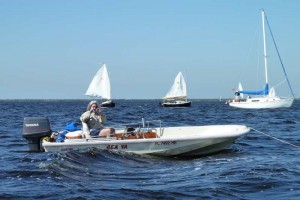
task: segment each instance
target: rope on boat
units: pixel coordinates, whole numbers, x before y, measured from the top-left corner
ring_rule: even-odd
[[[261,131],[257,130],[253,128],[249,128],[251,129],[266,136],[281,142],[297,148],[300,148],[300,146],[296,145],[291,143],[275,137],[265,133]]]

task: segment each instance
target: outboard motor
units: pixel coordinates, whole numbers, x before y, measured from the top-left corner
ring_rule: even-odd
[[[23,132],[22,136],[27,140],[29,147],[29,151],[33,151],[35,152],[42,151],[41,146],[41,138],[44,137],[51,136],[52,131],[50,127],[50,123],[47,117],[26,117],[24,118],[23,127]]]

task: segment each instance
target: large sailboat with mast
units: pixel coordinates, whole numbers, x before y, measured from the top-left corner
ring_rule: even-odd
[[[237,108],[252,109],[276,108],[285,108],[289,107],[293,104],[294,98],[294,94],[289,81],[282,61],[270,27],[269,23],[265,14],[264,10],[262,8],[261,13],[262,21],[263,43],[264,58],[265,80],[265,85],[263,89],[258,91],[253,91],[243,90],[241,83],[240,82],[237,90],[235,90],[235,98],[228,101],[229,106]],[[265,22],[267,22],[268,27],[270,31],[275,47],[280,60],[283,71],[285,76],[285,80],[287,83],[293,97],[282,97],[276,96],[275,89],[274,87],[269,88],[268,65],[267,60],[266,39],[265,26]],[[245,100],[243,97],[243,95],[249,95]]]

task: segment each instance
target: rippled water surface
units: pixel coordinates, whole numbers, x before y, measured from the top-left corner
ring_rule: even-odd
[[[116,108],[106,108],[104,111],[108,118],[107,126],[113,126],[140,121],[143,116],[148,120],[161,119],[164,126],[205,125],[220,124],[244,124],[251,127],[259,132],[253,130],[245,136],[237,139],[231,147],[217,154],[208,156],[183,159],[175,157],[169,158],[112,153],[107,151],[78,151],[54,153],[29,153],[26,141],[22,136],[23,117],[45,116],[49,118],[53,130],[61,130],[67,123],[78,119],[81,113],[85,111],[88,100],[1,100],[0,105],[0,131],[2,142],[0,146],[0,199],[145,199],[300,199],[300,101],[295,101],[292,108],[286,109],[262,110],[244,110],[231,108],[219,101],[207,100],[193,100],[191,108],[162,108],[158,106],[158,100],[116,100]]]

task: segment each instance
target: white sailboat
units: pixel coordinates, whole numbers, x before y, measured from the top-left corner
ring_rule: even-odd
[[[160,104],[164,107],[187,107],[191,106],[191,101],[188,101],[187,98],[187,94],[186,83],[183,76],[181,72],[179,72],[175,79],[173,84],[171,88],[164,98],[163,97],[163,102]]]
[[[229,106],[238,108],[251,109],[275,108],[280,108],[289,107],[293,104],[294,98],[294,94],[291,87],[288,79],[283,65],[282,66],[285,76],[287,82],[293,96],[292,98],[284,97],[279,97],[275,95],[275,89],[272,87],[269,91],[268,72],[267,58],[266,45],[265,22],[266,21],[268,25],[269,29],[270,29],[267,18],[263,9],[261,13],[262,17],[262,26],[263,38],[264,56],[265,78],[265,86],[263,90],[257,91],[247,91],[243,90],[240,83],[237,91],[235,91],[235,98],[227,102]],[[274,42],[276,49],[277,53],[282,65],[282,63],[276,44],[272,34],[271,30],[270,30],[272,38]],[[251,97],[249,96],[245,99],[243,98],[243,94],[247,95],[251,95]]]
[[[93,78],[87,90],[85,95],[87,95],[93,97],[98,97],[106,100],[101,103],[101,107],[113,107],[116,105],[115,104],[111,99],[111,95],[110,80],[107,69],[106,64],[103,64],[102,67],[101,67]]]

